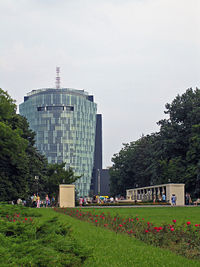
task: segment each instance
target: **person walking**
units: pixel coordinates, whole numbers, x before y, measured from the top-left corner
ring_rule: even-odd
[[[54,207],[55,205],[55,197],[53,195],[51,201],[51,206]]]
[[[36,194],[34,194],[32,199],[33,207],[36,207],[37,205],[37,198]]]
[[[79,200],[79,206],[82,207],[84,201],[82,197],[80,197]]]
[[[37,201],[36,199],[37,204],[37,208],[40,208],[40,198],[38,194],[37,195]]]
[[[49,204],[49,200],[48,193],[45,198],[46,204],[46,208],[47,208]]]
[[[164,192],[162,195],[162,201],[165,202],[166,202],[166,196]]]
[[[171,200],[172,206],[176,206],[176,195],[174,194],[172,194]]]

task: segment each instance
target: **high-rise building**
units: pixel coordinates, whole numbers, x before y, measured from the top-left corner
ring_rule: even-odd
[[[91,192],[95,195],[99,195],[97,194],[104,195],[109,195],[110,193],[110,181],[109,168],[105,169],[102,169],[102,116],[101,114],[97,114],[96,119],[96,131],[95,144],[94,163],[91,186]]]
[[[71,167],[74,171],[76,175],[82,175],[82,177],[75,182],[79,195],[86,196],[89,194],[91,185],[92,173],[94,166],[94,160],[95,144],[95,140],[98,135],[96,131],[96,122],[99,122],[99,118],[96,113],[97,111],[97,106],[93,100],[93,96],[88,94],[86,91],[67,88],[59,88],[59,85],[57,89],[51,88],[33,90],[24,97],[24,102],[18,106],[20,114],[26,117],[32,130],[36,133],[36,145],[39,151],[43,153],[47,158],[49,163],[58,163],[65,162],[67,167]],[[102,142],[98,145],[102,146]]]

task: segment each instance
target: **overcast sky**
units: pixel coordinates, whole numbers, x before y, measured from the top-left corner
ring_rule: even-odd
[[[8,92],[19,104],[23,102],[24,95],[34,89],[50,87],[55,87],[55,66],[61,66],[61,87],[84,89],[95,96],[95,101],[98,105],[98,111],[103,117],[103,161],[105,167],[111,165],[111,159],[114,153],[118,153],[122,147],[122,143],[127,143],[139,139],[142,134],[149,134],[159,130],[156,122],[164,117],[165,104],[172,101],[179,94],[183,94],[188,87],[200,87],[200,0],[17,0],[0,0],[0,87]]]

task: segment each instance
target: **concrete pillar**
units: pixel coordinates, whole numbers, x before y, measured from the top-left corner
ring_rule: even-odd
[[[75,185],[69,184],[71,185],[62,184],[60,185],[59,186],[59,203],[60,207],[75,207]]]
[[[170,204],[171,202],[171,198],[172,194],[175,194],[176,196],[176,205],[180,205],[181,206],[185,205],[185,184],[169,184],[166,186],[167,190],[167,201],[168,199]]]

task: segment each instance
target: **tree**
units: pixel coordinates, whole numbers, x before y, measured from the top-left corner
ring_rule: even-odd
[[[125,194],[126,189],[132,187],[141,186],[141,187],[155,184],[159,184],[171,182],[178,183],[185,183],[188,192],[198,195],[199,190],[198,187],[200,179],[200,173],[199,169],[200,163],[200,90],[190,88],[183,94],[176,97],[171,104],[167,103],[165,113],[169,116],[168,119],[161,120],[157,123],[160,127],[160,132],[142,137],[138,140],[125,145],[118,154],[115,154],[112,159],[113,165],[110,170],[111,182],[111,192],[114,194]]]
[[[195,182],[197,178],[197,164],[200,159],[199,149],[200,147],[199,143],[200,139],[199,133],[200,119],[200,90],[196,88],[194,91],[191,87],[183,95],[179,95],[173,100],[171,104],[166,104],[166,109],[165,113],[169,115],[169,119],[159,121],[160,129],[160,134],[162,138],[162,141],[165,145],[163,151],[163,157],[165,161],[168,176],[172,182],[176,182],[185,183],[187,191],[194,193],[196,187]]]
[[[15,129],[12,128],[12,118],[16,116],[16,106],[14,102],[7,93],[0,89],[0,200],[8,200],[15,199],[20,195],[25,198],[28,188],[26,177],[27,169],[26,165],[27,163],[26,154],[26,150],[28,143],[22,136],[22,129],[15,127]]]
[[[82,176],[75,176],[73,171],[71,168],[67,169],[65,169],[65,167],[66,163],[60,163],[62,164],[55,163],[57,164],[49,164],[48,166],[46,180],[45,186],[46,190],[46,192],[51,196],[55,195],[54,196],[58,197],[59,189],[59,184],[71,184],[81,177]]]
[[[35,175],[40,175],[41,179],[41,187],[44,183],[45,173],[47,166],[47,161],[37,150],[34,146],[35,141],[34,139],[35,135],[29,128],[27,120],[23,117],[16,113],[16,107],[15,102],[7,93],[0,89],[0,201],[10,200],[14,200],[18,198],[27,198],[33,189],[35,183],[34,180]]]
[[[110,182],[111,187],[110,188],[111,194],[115,195],[120,194],[125,195],[127,189],[135,187],[140,187],[149,185],[152,181],[151,180],[156,179],[155,167],[156,167],[153,161],[153,157],[155,157],[154,148],[154,141],[156,134],[154,135],[143,136],[138,140],[129,144],[124,144],[124,148],[117,154],[113,156],[112,160],[114,164],[110,169],[110,176],[111,184]]]

